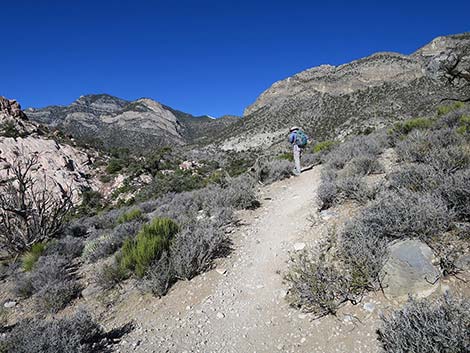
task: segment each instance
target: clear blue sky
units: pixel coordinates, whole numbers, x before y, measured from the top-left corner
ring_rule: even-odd
[[[1,0],[0,94],[18,100],[24,108],[70,103],[81,95],[92,93],[107,93],[127,99],[149,97],[178,109],[197,115],[242,114],[244,108],[255,100],[257,96],[274,82],[311,67],[326,63],[335,65],[345,63],[378,51],[393,51],[409,54],[439,35],[470,31],[470,1],[456,0],[451,2],[399,0],[391,1],[260,1],[230,0],[106,1],[47,1]]]

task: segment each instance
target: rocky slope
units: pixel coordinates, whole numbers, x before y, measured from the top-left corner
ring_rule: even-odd
[[[83,96],[68,106],[52,106],[40,109],[29,109],[25,112],[30,119],[61,130],[84,142],[106,147],[126,147],[132,150],[141,150],[151,147],[167,145],[181,145],[195,141],[233,123],[236,119],[232,118],[220,119],[215,120],[208,117],[196,117],[170,108],[150,99],[144,98],[132,102],[104,94]]]
[[[11,173],[10,167],[15,163],[22,162],[34,156],[38,159],[34,172],[40,180],[45,180],[47,187],[53,190],[60,187],[73,189],[78,201],[79,192],[85,189],[98,188],[97,181],[92,178],[91,165],[95,157],[92,150],[85,152],[67,144],[62,143],[42,127],[29,121],[16,101],[0,97],[0,179],[8,178]]]
[[[312,136],[318,140],[365,131],[369,128],[379,127],[396,120],[426,115],[435,110],[436,106],[444,104],[451,100],[466,100],[470,98],[470,32],[443,37],[439,37],[409,56],[396,53],[383,52],[339,66],[324,65],[309,69],[286,79],[277,82],[259,96],[257,100],[245,110],[243,119],[237,124],[224,131],[224,141],[223,145],[225,149],[244,149],[262,146],[268,147],[284,138],[290,125],[301,125]]]

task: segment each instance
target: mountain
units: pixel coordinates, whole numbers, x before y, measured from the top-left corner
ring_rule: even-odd
[[[245,109],[243,119],[222,132],[220,143],[224,149],[240,150],[264,146],[266,148],[283,140],[290,126],[297,125],[303,127],[314,140],[339,137],[352,133],[359,133],[402,119],[427,115],[435,111],[436,107],[454,100],[470,100],[470,32],[437,38],[411,55],[386,52],[379,53],[339,66],[323,65],[306,70],[286,79],[277,82],[259,96],[254,103]]]
[[[209,136],[238,120],[237,118],[212,119],[206,116],[196,117],[176,110],[147,98],[143,98],[133,101],[125,100],[105,94],[83,96],[68,106],[51,106],[39,109],[29,108],[25,112],[29,119],[60,130],[83,142],[108,148],[115,147],[126,147],[132,150],[142,150],[156,146],[171,145],[182,145],[195,142],[202,137]]]

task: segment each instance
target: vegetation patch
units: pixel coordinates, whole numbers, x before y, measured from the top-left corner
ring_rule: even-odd
[[[141,278],[145,275],[147,269],[152,262],[160,257],[163,251],[168,249],[171,240],[179,230],[178,225],[170,219],[162,218],[156,218],[149,224],[144,225],[137,235],[135,239],[129,239],[125,241],[118,257],[118,261],[121,268],[132,272]]]
[[[33,267],[39,258],[43,253],[46,247],[46,243],[37,243],[32,245],[30,250],[25,253],[22,257],[22,266],[25,271],[31,271]]]
[[[382,325],[378,332],[378,338],[384,351],[388,353],[403,353],[412,352],[417,353],[440,352],[468,352],[470,348],[470,332],[469,328],[470,318],[470,302],[466,299],[460,300],[445,296],[438,301],[410,299],[403,309],[395,311],[389,315],[382,316]]]

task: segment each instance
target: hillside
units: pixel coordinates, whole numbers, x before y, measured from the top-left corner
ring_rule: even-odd
[[[245,109],[243,120],[222,132],[221,142],[225,149],[235,149],[240,150],[256,147],[268,147],[279,142],[284,138],[288,128],[293,125],[300,125],[317,140],[344,136],[353,133],[358,133],[381,127],[398,120],[429,115],[439,105],[452,100],[466,100],[470,98],[470,32],[443,37],[439,37],[410,55],[386,52],[376,54],[339,66],[323,65],[306,70],[293,76],[275,83],[258,97],[254,103]]]
[[[25,112],[29,119],[46,125],[52,128],[56,128],[84,143],[89,143],[94,146],[109,148],[116,147],[126,147],[135,151],[142,151],[149,147],[155,147],[169,145],[182,145],[193,142],[235,122],[237,118],[212,119],[208,117],[195,117],[189,114],[178,111],[147,98],[139,99],[135,101],[128,101],[105,94],[83,96],[68,106],[52,106],[39,109],[29,108]]]

